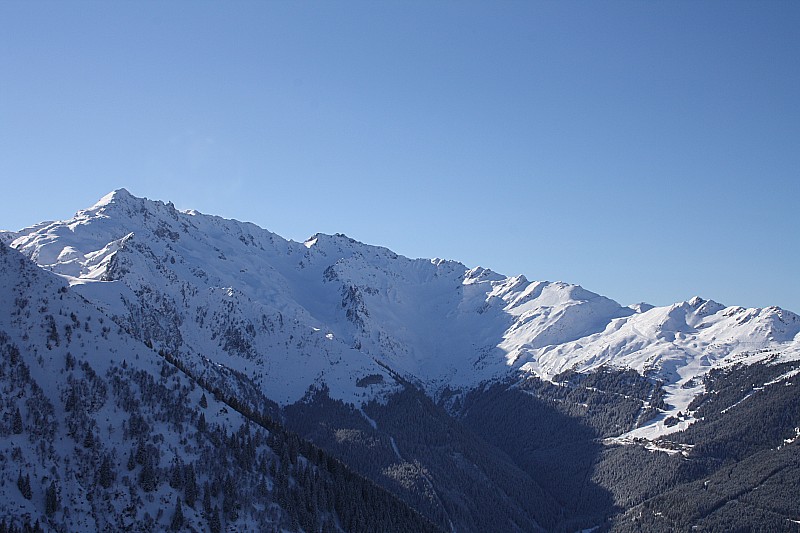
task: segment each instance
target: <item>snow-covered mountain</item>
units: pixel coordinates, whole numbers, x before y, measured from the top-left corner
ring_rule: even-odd
[[[262,397],[258,412],[238,402],[249,395],[223,369],[213,368],[195,377],[181,368],[180,364],[129,335],[91,302],[69,289],[64,279],[41,269],[0,241],[0,390],[0,531],[207,531],[236,530],[259,531],[290,529],[300,522],[306,530],[394,530],[399,519],[405,531],[437,531],[432,524],[380,489],[349,472],[318,450],[301,443],[272,418],[276,413]],[[354,506],[333,507],[333,501],[347,498]]]
[[[800,399],[795,378],[800,370],[800,317],[784,309],[730,307],[696,297],[670,306],[624,305],[575,285],[513,277],[443,259],[413,259],[339,235],[317,234],[299,244],[251,224],[174,208],[173,204],[138,198],[120,188],[66,221],[44,222],[23,230],[0,232],[0,383],[6,392],[0,436],[11,457],[0,453],[0,499],[17,526],[40,518],[55,529],[131,528],[156,531],[181,521],[183,528],[214,528],[357,531],[382,530],[385,518],[398,530],[505,531],[578,530],[598,526],[634,531],[646,504],[669,510],[684,492],[699,501],[709,494],[694,487],[706,474],[738,498],[757,500],[758,518],[774,530],[800,517],[790,505],[799,488],[790,486],[785,499],[759,499],[773,478],[751,475],[763,468],[789,472],[797,469]],[[667,530],[739,521],[740,512],[714,500],[695,514],[649,523],[648,529]],[[338,465],[330,456],[404,500],[404,505]],[[739,479],[718,470],[734,460]],[[666,460],[645,450],[667,451]]]
[[[507,277],[483,268],[469,268],[455,261],[404,258],[384,248],[362,244],[343,235],[315,235],[302,244],[284,239],[252,224],[176,209],[172,204],[138,198],[120,188],[66,221],[42,223],[1,238],[43,267],[65,277],[78,293],[100,306],[135,336],[189,359],[203,357],[250,375],[269,396],[283,405],[299,400],[311,384],[327,383],[333,397],[349,401],[365,401],[397,390],[393,374],[420,384],[433,396],[444,390],[469,390],[484,382],[526,372],[549,379],[566,370],[589,371],[605,366],[628,368],[665,381],[672,405],[682,410],[699,391],[697,377],[739,353],[773,349],[797,351],[800,316],[780,308],[743,309],[696,298],[667,307],[625,306],[575,285],[528,280],[523,276]]]

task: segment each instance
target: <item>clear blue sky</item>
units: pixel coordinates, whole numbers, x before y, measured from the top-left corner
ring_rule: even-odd
[[[626,304],[641,301],[664,305],[698,295],[730,305],[786,307],[800,313],[800,2],[465,2],[461,1],[349,2],[4,2],[0,6],[0,228],[17,229],[45,219],[65,218],[114,189],[126,186],[133,194],[255,223],[288,238],[303,240],[315,232],[340,233],[414,257],[443,257],[526,277],[577,283]]]

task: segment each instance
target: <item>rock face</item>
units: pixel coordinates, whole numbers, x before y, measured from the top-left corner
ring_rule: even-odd
[[[104,452],[115,466],[123,466],[125,438],[104,441],[101,433],[128,432],[125,412],[111,409],[114,383],[171,376],[182,399],[170,399],[183,407],[182,422],[197,424],[199,395],[233,400],[239,411],[225,418],[229,432],[266,411],[396,494],[443,528],[460,530],[566,528],[596,525],[618,505],[602,482],[593,483],[583,512],[570,508],[571,489],[555,487],[554,466],[528,447],[538,431],[554,431],[541,420],[561,428],[547,444],[614,438],[607,445],[658,441],[692,426],[695,400],[708,390],[708,373],[753,366],[793,365],[800,357],[800,317],[786,310],[730,307],[696,297],[668,307],[625,306],[575,285],[507,276],[445,260],[410,259],[341,235],[315,235],[303,243],[291,242],[252,224],[176,209],[172,204],[138,198],[120,188],[70,219],[1,234],[6,279],[3,317],[7,351],[19,350],[40,388],[62,391],[49,402],[55,414],[70,397],[77,370],[85,362],[106,388],[79,427],[66,433],[75,441],[79,432],[116,450]],[[575,459],[580,480],[609,461],[608,450],[588,445]],[[122,508],[102,514],[92,506],[86,527],[114,523]],[[346,530],[341,517],[327,509],[314,520]],[[291,522],[287,505],[275,504],[277,514],[258,524]],[[212,513],[196,515],[183,504],[182,513],[187,523],[202,524]],[[176,445],[169,460],[189,464],[191,456]],[[539,499],[534,506],[508,482],[509,478]],[[176,431],[166,422],[147,425],[148,433]],[[154,420],[167,419],[165,404],[150,413]],[[464,494],[464,484],[480,487],[483,493]],[[231,512],[221,512],[222,522],[237,523]],[[518,434],[514,418],[531,425]],[[147,520],[141,513],[130,519],[141,525]],[[426,438],[412,438],[415,424]],[[78,362],[61,363],[67,352]],[[151,526],[165,521],[150,514]],[[50,304],[31,303],[44,297]]]

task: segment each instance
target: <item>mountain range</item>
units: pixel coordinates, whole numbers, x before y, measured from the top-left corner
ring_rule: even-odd
[[[797,530],[800,523],[799,397],[796,376],[800,371],[800,317],[787,309],[730,307],[698,297],[666,307],[621,304],[576,285],[511,277],[444,259],[411,259],[342,235],[318,234],[299,244],[254,225],[175,208],[173,204],[139,198],[120,188],[70,219],[0,233],[3,294],[0,313],[4,394],[0,493],[6,512],[0,527],[54,530],[123,529],[346,531],[529,531],[730,529]]]

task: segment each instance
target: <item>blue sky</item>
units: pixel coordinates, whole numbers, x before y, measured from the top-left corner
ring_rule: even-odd
[[[427,2],[402,2],[0,2],[0,228],[17,229],[45,219],[65,218],[114,189],[126,186],[133,194],[255,223],[288,238],[303,240],[315,232],[340,233],[414,257],[444,257],[534,279],[565,280],[626,303],[645,301],[662,306],[697,294],[729,305],[786,307],[800,313],[800,221],[800,2]]]

